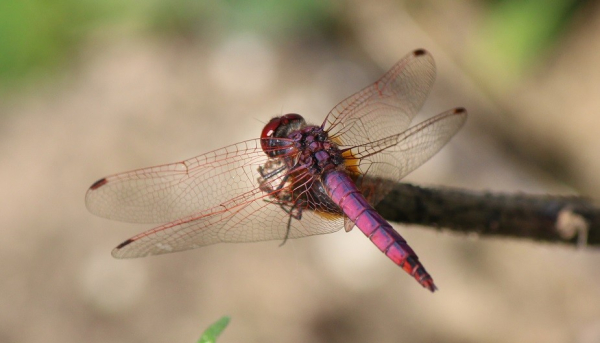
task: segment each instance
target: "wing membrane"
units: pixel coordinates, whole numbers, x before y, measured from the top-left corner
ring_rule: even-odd
[[[364,145],[404,131],[421,108],[432,87],[435,77],[435,65],[432,57],[426,50],[417,50],[403,58],[376,82],[357,93],[342,101],[331,110],[324,123],[325,130],[329,132],[329,136],[341,142],[341,148]]]
[[[358,160],[355,164],[358,168],[360,173],[364,175],[360,181],[360,189],[374,195],[369,198],[371,205],[378,203],[391,189],[390,184],[398,181],[427,161],[441,149],[462,126],[466,120],[467,114],[465,110],[460,108],[447,111],[421,123],[399,134],[388,137],[381,140],[352,148],[352,156]]]
[[[206,211],[195,216],[187,217],[142,233],[126,241],[113,250],[113,256],[119,258],[130,258],[167,253],[191,249],[222,242],[250,242],[270,240],[283,240],[287,238],[296,238],[319,234],[331,233],[337,231],[342,227],[343,221],[342,216],[329,216],[325,218],[314,211],[304,211],[301,220],[292,219],[289,233],[287,229],[289,214],[268,200],[263,192],[254,200],[235,207],[221,210],[213,209]]]
[[[226,147],[180,162],[136,170],[110,176],[95,183],[86,193],[86,205],[91,212],[106,218],[135,223],[165,223],[196,214],[204,210],[212,208],[235,197],[255,189],[258,185],[258,167],[264,165],[268,158],[261,148],[260,141],[256,139],[243,142]]]

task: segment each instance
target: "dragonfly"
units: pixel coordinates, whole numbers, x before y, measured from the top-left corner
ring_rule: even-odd
[[[264,127],[259,138],[244,141],[182,161],[112,175],[94,182],[85,195],[86,206],[93,214],[119,221],[160,225],[126,240],[112,250],[114,258],[132,258],[176,252],[224,242],[248,242],[279,240],[283,244],[289,239],[336,232],[342,228],[349,231],[356,226],[391,260],[414,278],[421,285],[432,292],[437,289],[432,278],[408,243],[374,208],[397,182],[436,154],[465,123],[467,116],[465,108],[454,108],[411,127],[410,123],[421,108],[433,85],[436,70],[433,58],[425,49],[418,49],[405,56],[377,81],[336,105],[327,115],[321,125],[308,125],[300,114],[290,113],[271,119]]]

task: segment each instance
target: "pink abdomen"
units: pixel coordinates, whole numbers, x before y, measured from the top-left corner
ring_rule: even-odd
[[[326,174],[323,181],[329,195],[334,202],[339,205],[346,216],[385,254],[394,262],[415,278],[422,286],[433,292],[437,289],[431,277],[420,262],[417,255],[410,247],[400,234],[397,233],[392,227],[367,201],[354,184],[348,175],[343,172],[338,171],[334,171]]]

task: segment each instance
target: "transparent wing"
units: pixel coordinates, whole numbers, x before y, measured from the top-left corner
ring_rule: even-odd
[[[182,162],[135,170],[103,178],[92,185],[86,195],[86,205],[91,212],[104,217],[124,221],[143,223],[160,222],[165,224],[132,237],[114,249],[113,256],[121,258],[134,257],[180,251],[221,242],[245,242],[269,240],[281,240],[334,232],[342,227],[342,218],[330,204],[317,199],[311,199],[310,185],[316,181],[306,175],[300,174],[286,178],[287,169],[280,169],[281,161],[269,159],[260,146],[260,140],[252,140],[232,145]],[[310,202],[310,210],[294,209],[290,200],[276,198],[276,194],[289,189],[296,194],[306,193],[305,199]],[[265,181],[259,170],[270,163],[275,165],[268,172],[274,172]],[[288,186],[278,188],[281,183]],[[262,187],[258,179],[263,179]]]
[[[255,190],[257,186],[258,168],[266,163],[268,158],[261,148],[259,139],[242,142],[226,147],[180,162],[141,169],[114,175],[101,179],[91,186],[86,195],[86,206],[92,213],[106,218],[135,223],[165,223],[196,214],[219,205],[245,193]]]
[[[421,123],[401,133],[387,137],[383,139],[352,148],[347,156],[348,164],[356,167],[360,176],[357,182],[359,189],[368,195],[369,202],[373,205],[377,204],[391,189],[390,184],[398,181],[427,161],[440,150],[463,125],[467,117],[467,112],[462,107],[447,111]]]
[[[426,50],[415,50],[396,63],[389,71],[373,84],[344,100],[334,107],[327,116],[323,126],[329,134],[342,148],[356,146],[379,140],[404,131],[421,108],[431,89],[435,78],[435,65],[432,57]]]
[[[193,216],[187,217],[142,233],[124,242],[113,250],[112,255],[118,258],[128,258],[167,253],[185,250],[222,242],[249,242],[271,240],[283,240],[289,238],[297,238],[311,235],[331,233],[339,230],[343,225],[343,218],[338,215],[326,215],[311,211],[303,211],[301,220],[291,219],[289,233],[287,228],[290,215],[258,189],[246,195],[247,200],[236,206],[210,209]]]

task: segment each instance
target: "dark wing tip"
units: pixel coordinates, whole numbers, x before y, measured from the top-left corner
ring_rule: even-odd
[[[99,188],[108,182],[106,178],[102,178],[95,182],[91,185],[90,190],[95,190]]]
[[[123,242],[116,247],[115,248],[114,250],[118,250],[121,249],[126,246],[130,244],[135,241],[132,239],[127,239],[127,240]]]
[[[461,107],[457,108],[455,108],[453,112],[455,114],[465,113],[467,112],[465,108]]]
[[[416,49],[418,50],[414,50],[413,53],[414,56],[421,56],[427,54],[427,50],[423,49]]]

